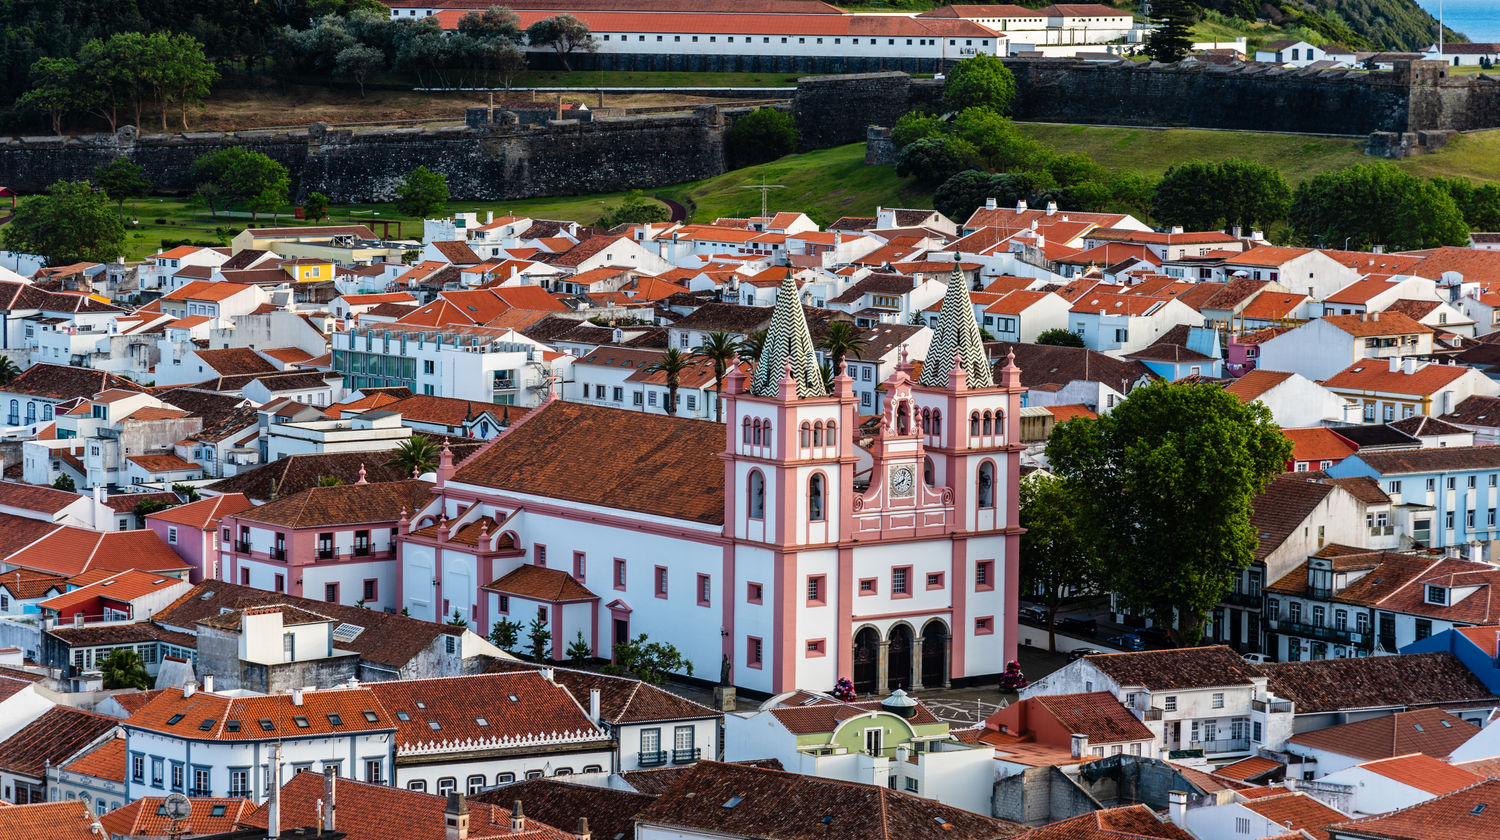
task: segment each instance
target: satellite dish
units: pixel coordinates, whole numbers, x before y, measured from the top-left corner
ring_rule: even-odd
[[[185,820],[190,816],[192,808],[190,799],[181,793],[173,792],[166,797],[163,806],[166,817],[177,823]]]

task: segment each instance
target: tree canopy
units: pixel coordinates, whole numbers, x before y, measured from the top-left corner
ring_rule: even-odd
[[[125,232],[119,214],[111,211],[108,195],[96,190],[86,181],[61,181],[51,185],[45,195],[31,197],[21,201],[11,221],[0,230],[5,249],[42,256],[50,265],[63,265],[77,261],[109,262],[122,255],[125,243]]]
[[[1007,112],[1014,100],[1017,88],[1014,76],[997,56],[980,53],[960,61],[949,72],[944,86],[943,99],[945,106],[952,111],[959,112],[971,107],[983,107],[1002,114]]]
[[[422,219],[431,218],[444,211],[450,196],[446,176],[441,173],[431,171],[424,166],[419,166],[406,175],[397,189],[396,207],[401,214]]]
[[[538,20],[526,29],[527,41],[534,46],[546,46],[552,48],[568,71],[572,70],[569,56],[576,51],[581,50],[588,52],[597,51],[598,45],[587,25],[581,20],[571,14],[560,14]]]
[[[1151,215],[1158,223],[1183,227],[1189,230],[1211,230],[1232,226],[1250,229],[1280,221],[1286,216],[1292,191],[1278,169],[1248,159],[1230,159],[1222,162],[1192,161],[1171,166],[1153,188],[1151,200]]]
[[[1444,188],[1423,180],[1388,162],[1358,164],[1320,174],[1306,180],[1297,186],[1288,216],[1294,237],[1305,244],[1343,249],[1346,239],[1350,248],[1363,251],[1380,244],[1392,251],[1468,244],[1470,230],[1454,197]]]
[[[1101,561],[1101,579],[1131,610],[1148,615],[1161,627],[1176,625],[1178,638],[1190,642],[1199,639],[1206,616],[1253,558],[1258,536],[1250,524],[1251,501],[1283,467],[1291,446],[1262,403],[1245,403],[1217,386],[1161,383],[1136,388],[1110,413],[1095,419],[1076,419],[1055,427],[1045,449],[1053,472],[1077,490],[1080,532]]]
[[[1050,650],[1055,650],[1055,616],[1057,610],[1066,597],[1093,594],[1098,580],[1098,563],[1093,548],[1081,533],[1079,521],[1082,503],[1073,484],[1061,478],[1038,472],[1023,479],[1019,487],[1020,526],[1025,529],[1020,541],[1020,592],[1046,608]]]
[[[285,165],[261,153],[237,145],[200,156],[190,166],[190,176],[198,188],[198,195],[215,211],[218,201],[245,206],[252,211],[252,221],[261,212],[277,209],[289,201],[290,175]]]
[[[93,181],[117,206],[118,211],[123,215],[123,202],[129,199],[144,196],[153,184],[145,177],[143,169],[128,158],[121,157],[95,169],[93,173]]]
[[[1198,15],[1198,7],[1190,0],[1157,0],[1155,7],[1158,17],[1159,28],[1148,35],[1142,51],[1156,62],[1170,63],[1182,60],[1193,47],[1192,30]]]
[[[646,224],[669,220],[670,213],[666,207],[659,202],[645,197],[641,190],[631,190],[617,205],[608,206],[603,214],[595,221],[595,226],[607,230],[622,224]]]
[[[734,121],[725,138],[726,148],[733,166],[742,167],[771,161],[792,153],[796,148],[798,133],[790,116],[782,111],[770,108],[761,108]]]

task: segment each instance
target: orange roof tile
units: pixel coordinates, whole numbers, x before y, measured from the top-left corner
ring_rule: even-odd
[[[134,569],[150,572],[179,572],[189,568],[153,531],[145,530],[98,532],[63,525],[6,558],[7,565],[60,574],[70,577],[91,569],[125,570]]]
[[[230,696],[198,691],[187,697],[182,688],[168,688],[149,701],[124,722],[125,726],[193,739],[235,741],[340,735],[358,732],[390,732],[396,730],[396,720],[369,687],[302,691],[302,704],[297,705],[292,694]]]
[[[562,570],[527,564],[520,566],[485,587],[496,592],[549,602],[596,600],[598,596]]]
[[[189,818],[181,824],[176,824],[162,812],[166,797],[146,796],[101,816],[100,821],[110,836],[139,837],[171,837],[173,830],[180,830],[187,836],[226,833],[236,828],[241,820],[254,810],[255,804],[247,799],[199,797],[190,797],[191,809]],[[123,769],[124,761],[122,753],[121,764]]]
[[[1356,363],[1325,380],[1325,387],[1336,390],[1386,393],[1419,396],[1431,395],[1452,383],[1472,369],[1465,366],[1422,363],[1411,375],[1401,371],[1391,372],[1388,363],[1380,358]]]
[[[175,576],[151,574],[132,569],[122,571],[111,573],[102,580],[78,587],[52,598],[39,602],[38,606],[43,609],[63,611],[101,597],[120,602],[127,602],[185,582]]]
[[[166,295],[162,299],[175,301],[192,300],[223,301],[234,295],[247,290],[255,288],[254,286],[224,281],[219,282],[201,280],[191,282]]]
[[[1491,838],[1500,836],[1500,779],[1491,778],[1454,792],[1410,807],[1371,817],[1337,824],[1337,828],[1358,833],[1353,836],[1394,840],[1453,840],[1473,838]]]
[[[1448,794],[1476,783],[1483,777],[1423,753],[1412,753],[1406,755],[1366,762],[1358,767],[1435,795]]]
[[[1256,247],[1244,252],[1227,255],[1224,263],[1228,266],[1278,267],[1292,260],[1312,252],[1313,249],[1282,247],[1265,245]]]
[[[0,808],[0,836],[15,838],[45,838],[49,840],[101,840],[92,828],[94,816],[86,800],[27,804]]]
[[[1317,463],[1326,460],[1337,462],[1359,450],[1359,446],[1328,427],[1284,428],[1281,433],[1292,443],[1292,460]]]
[[[121,736],[107,740],[63,766],[65,770],[113,782],[125,783],[127,755],[125,739]]]

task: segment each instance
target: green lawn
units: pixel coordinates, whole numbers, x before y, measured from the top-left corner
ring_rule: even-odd
[[[700,181],[660,188],[652,193],[687,205],[692,221],[707,222],[721,216],[750,216],[760,212],[760,192],[749,188],[762,182],[784,186],[770,192],[771,208],[806,212],[823,225],[843,216],[871,216],[876,206],[923,207],[931,205],[931,193],[895,176],[893,167],[865,167],[863,143],[796,155]],[[1351,164],[1371,162],[1356,140],[1289,135],[1173,129],[1163,130],[1035,124],[1020,124],[1023,131],[1063,152],[1084,152],[1111,170],[1129,170],[1156,177],[1173,163],[1193,159],[1251,158],[1279,167],[1293,185],[1312,175]],[[140,222],[131,228],[127,257],[139,258],[159,250],[162,240],[184,239],[227,242],[227,236],[216,236],[215,227],[231,234],[251,224],[246,213],[216,218],[180,199],[154,197],[125,203],[127,218]],[[1402,160],[1399,165],[1423,177],[1451,175],[1500,184],[1500,130],[1461,135],[1437,153]],[[448,210],[488,212],[591,222],[624,194],[608,194],[492,202],[452,202]],[[332,207],[331,222],[340,223],[392,220],[403,222],[402,236],[420,237],[420,221],[396,214],[393,205],[357,205]],[[299,224],[284,213],[275,224]],[[263,216],[256,224],[270,226],[273,220]]]

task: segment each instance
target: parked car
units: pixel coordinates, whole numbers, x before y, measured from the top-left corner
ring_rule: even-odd
[[[1039,624],[1045,626],[1046,620],[1046,612],[1042,607],[1028,606],[1023,606],[1019,608],[1018,617],[1022,620]]]
[[[1076,648],[1068,652],[1068,661],[1072,662],[1087,656],[1103,654],[1105,651],[1090,647]]]
[[[1086,636],[1091,638],[1095,636],[1098,628],[1097,620],[1092,618],[1066,617],[1057,621],[1056,628],[1059,632]]]
[[[1242,655],[1244,660],[1253,664],[1265,664],[1271,662],[1270,656],[1262,653],[1246,653]]]
[[[1154,627],[1145,627],[1130,631],[1149,644],[1171,647],[1174,646],[1171,640],[1169,632],[1164,628],[1152,626]]]
[[[1105,638],[1106,643],[1122,650],[1131,651],[1139,651],[1145,649],[1145,642],[1141,637],[1133,633],[1122,633]]]

